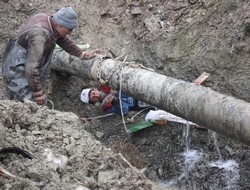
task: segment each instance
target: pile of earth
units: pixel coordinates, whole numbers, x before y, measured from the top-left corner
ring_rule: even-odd
[[[12,147],[18,147],[29,152],[20,153],[22,152],[8,153],[0,153],[1,166],[16,177],[9,179],[0,176],[0,189],[45,189],[49,190],[54,189],[74,189],[78,190],[97,189],[153,189],[150,181],[138,170],[131,166],[127,160],[120,154],[114,154],[110,149],[106,148],[98,141],[93,138],[92,135],[85,131],[86,124],[84,125],[75,114],[51,110],[46,107],[40,107],[33,103],[22,103],[0,100],[0,112],[1,146],[5,148]]]

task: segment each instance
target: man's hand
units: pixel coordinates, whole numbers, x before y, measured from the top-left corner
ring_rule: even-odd
[[[99,53],[102,52],[98,49],[94,49],[96,50],[84,51],[83,51],[80,57],[82,59],[90,59],[96,56],[98,52]]]
[[[118,92],[118,91],[111,89],[110,92],[112,95],[116,95]]]
[[[35,101],[38,105],[42,105],[46,103],[47,97],[44,90],[39,90],[41,91],[35,92],[32,94]]]
[[[107,95],[104,99],[103,102],[108,103],[112,102],[115,98],[115,96],[111,94]]]

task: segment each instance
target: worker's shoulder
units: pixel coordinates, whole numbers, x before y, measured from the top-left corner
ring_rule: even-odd
[[[49,18],[49,14],[47,13],[37,13],[23,26],[20,33],[25,34],[25,33],[31,35],[42,35],[46,34],[50,32]]]
[[[38,14],[34,14],[27,22],[25,26],[26,27],[28,27],[39,24],[42,25],[48,25],[48,19],[50,15],[47,13],[36,13]]]
[[[40,26],[36,26],[32,27],[28,32],[29,34],[29,38],[30,37],[34,36],[37,40],[37,38],[42,38],[40,37],[45,38],[50,38],[51,35],[49,30]]]
[[[31,19],[40,19],[38,18],[43,19],[44,18],[45,19],[49,18],[47,17],[51,15],[50,14],[42,12],[41,13],[37,13],[32,16]]]

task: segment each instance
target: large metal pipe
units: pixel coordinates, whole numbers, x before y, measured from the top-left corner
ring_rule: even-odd
[[[181,117],[224,135],[238,140],[246,144],[250,145],[250,103],[228,96],[222,94],[214,91],[209,88],[179,80],[145,69],[138,64],[119,61],[112,59],[103,59],[99,56],[90,60],[81,60],[78,58],[71,56],[63,51],[58,51],[53,54],[52,69],[64,72],[87,79],[99,81],[106,81],[110,87],[117,90],[120,88],[126,94]]]

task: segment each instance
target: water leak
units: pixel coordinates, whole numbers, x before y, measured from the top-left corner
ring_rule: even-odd
[[[195,165],[202,157],[202,153],[196,150],[187,150],[184,152],[180,154],[183,156],[184,160],[183,170],[182,174],[178,177],[178,180],[181,180],[184,176],[187,180],[189,178],[189,174],[195,166]]]
[[[239,188],[238,184],[240,179],[239,167],[238,163],[234,160],[228,160],[224,161],[222,156],[218,139],[217,133],[212,131],[208,131],[208,135],[212,140],[215,147],[214,149],[218,154],[218,161],[211,161],[205,152],[204,153],[201,151],[192,149],[190,145],[191,139],[190,130],[190,126],[187,124],[183,129],[182,142],[185,147],[184,152],[180,153],[181,160],[180,165],[181,169],[181,173],[177,176],[170,180],[164,182],[165,187],[172,187],[177,186],[181,184],[182,189],[192,189],[194,190],[199,189],[197,184],[195,182],[195,178],[199,177],[200,178],[204,178],[204,183],[203,185],[205,189],[214,190],[222,189],[233,190]],[[182,182],[185,181],[185,183]]]
[[[197,150],[194,150],[190,149],[190,125],[187,123],[184,128],[183,131],[182,138],[183,136],[183,143],[185,147],[185,151],[184,152],[180,154],[183,158],[183,162],[182,169],[181,168],[182,173],[176,178],[167,182],[165,182],[166,187],[171,187],[177,184],[184,178],[187,180],[189,180],[189,173],[195,168],[195,164],[199,161],[200,161],[202,157],[202,153]],[[191,182],[190,186],[195,187],[194,181],[192,182]]]
[[[193,183],[189,185],[193,187],[195,186],[195,180],[191,181],[188,180],[190,179],[190,175],[189,175],[195,167],[195,164],[202,159],[202,153],[196,150],[186,150],[185,152],[181,153],[181,156],[183,156],[184,162],[182,166],[182,173],[176,178],[172,180],[165,182],[166,187],[171,187],[178,184],[178,183],[184,179],[189,181],[191,183]]]
[[[225,189],[230,190],[234,190],[239,188],[238,185],[239,180],[240,178],[239,167],[238,162],[237,164],[235,160],[229,160],[225,161],[220,160],[213,162],[212,162],[208,164],[210,167],[214,168],[218,168],[222,172],[221,179],[225,184]],[[216,187],[214,184],[213,189],[217,189],[221,186]]]
[[[183,142],[181,142],[185,145],[186,149],[187,152],[190,148],[190,139],[191,141],[190,136],[190,126],[188,123],[185,125],[185,129],[184,127],[182,136]]]
[[[213,168],[217,168],[221,170],[222,173],[221,178],[221,182],[222,180],[225,184],[225,189],[230,190],[238,189],[238,185],[237,185],[240,178],[239,170],[239,166],[237,162],[234,160],[228,160],[224,161],[222,157],[218,140],[217,133],[213,131],[210,130],[208,131],[212,138],[214,143],[215,148],[218,154],[219,158],[217,161],[208,163],[208,166]],[[213,189],[216,189],[220,187],[215,185],[214,185]]]
[[[214,143],[214,145],[219,157],[219,160],[222,160],[222,156],[219,145],[218,138],[217,137],[217,133],[213,131],[209,130],[208,131],[208,132],[212,138]]]

